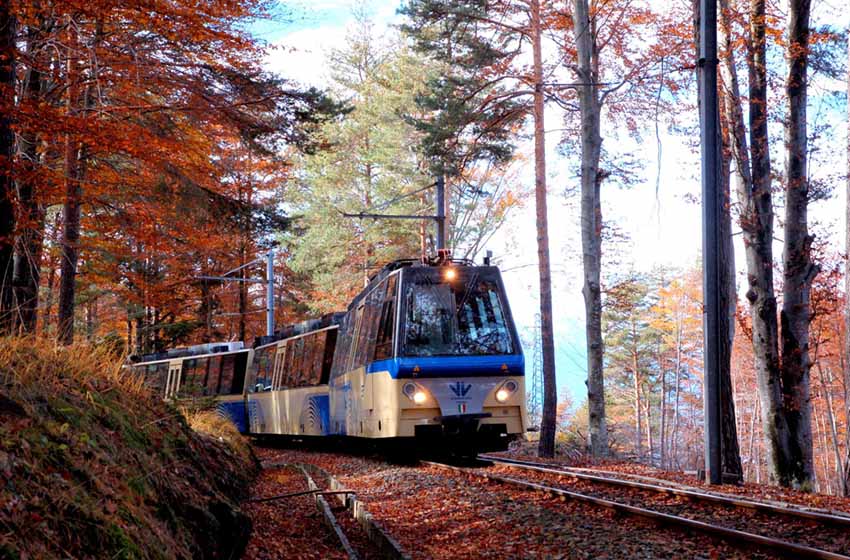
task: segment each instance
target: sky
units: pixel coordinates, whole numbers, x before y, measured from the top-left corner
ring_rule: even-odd
[[[699,204],[699,155],[692,145],[694,139],[661,131],[659,143],[653,135],[641,144],[615,131],[605,131],[604,144],[624,148],[644,163],[640,183],[628,189],[605,185],[602,190],[603,220],[613,223],[631,239],[623,250],[624,265],[647,271],[658,265],[686,268],[698,265],[701,252],[701,216]],[[547,177],[549,192],[550,259],[552,263],[554,320],[558,390],[566,387],[577,403],[585,396],[586,364],[578,198],[564,193],[577,190],[577,180],[572,171],[576,154],[561,154],[558,149],[560,113],[549,106],[546,116],[547,128]],[[325,52],[343,45],[347,28],[353,21],[354,2],[349,0],[290,1],[273,21],[255,23],[250,30],[274,46],[267,59],[266,68],[302,84],[326,87],[328,70],[325,64]],[[513,213],[505,226],[484,249],[491,250],[502,270],[510,303],[520,335],[530,341],[536,314],[539,310],[534,202],[531,197],[525,207]],[[835,247],[843,247],[843,191],[835,198],[813,205],[811,216],[824,225],[826,234],[835,239]],[[368,8],[376,30],[386,29],[402,20],[395,12],[401,3],[395,0],[372,1]],[[840,155],[826,154],[813,172],[828,174],[837,168],[843,173]],[[849,14],[837,9],[833,0],[820,0],[823,11],[835,12],[840,24]],[[744,259],[740,235],[735,237],[740,290]],[[533,170],[530,164],[518,177],[533,188]],[[528,376],[532,372],[533,352],[529,344],[525,349]],[[518,152],[531,156],[533,146],[528,142],[517,145]],[[774,255],[781,257],[781,246],[776,245]],[[827,115],[821,118],[847,118],[843,115]],[[782,160],[776,159],[773,165],[781,169]]]

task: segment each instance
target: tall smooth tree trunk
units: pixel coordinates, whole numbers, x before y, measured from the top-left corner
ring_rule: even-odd
[[[632,354],[632,368],[633,380],[634,402],[635,441],[635,452],[639,460],[643,458],[643,445],[642,410],[640,380],[640,375],[638,362],[637,351],[633,349]]]
[[[651,421],[651,403],[648,392],[643,395],[645,420],[647,439],[647,448],[648,456],[647,456],[649,464],[654,464],[654,445]]]
[[[680,412],[681,371],[682,363],[682,337],[681,333],[682,327],[681,318],[677,316],[676,335],[676,349],[674,399],[673,422],[670,439],[670,468],[679,466],[677,455],[677,442]]]
[[[2,105],[0,109],[0,335],[11,332],[14,320],[13,311],[13,288],[12,284],[15,235],[16,224],[14,211],[15,191],[12,172],[12,163],[15,151],[15,142],[11,114],[14,107],[15,73],[15,44],[16,24],[14,16],[10,12],[10,0],[0,0],[0,97]]]
[[[719,214],[721,243],[719,254],[722,265],[719,272],[721,287],[718,304],[726,312],[720,316],[720,331],[726,334],[718,346],[720,371],[721,429],[721,461],[722,473],[727,478],[739,482],[743,480],[743,473],[737,429],[737,423],[731,373],[732,351],[735,333],[735,322],[737,306],[737,294],[731,212],[732,203],[731,192],[732,160],[736,161],[736,168],[744,164],[747,168],[745,173],[749,178],[749,163],[746,154],[746,144],[740,100],[731,96],[729,87],[721,88],[718,96],[721,114],[722,150],[720,179],[722,204]],[[719,16],[719,45],[723,61],[719,66],[720,79],[738,90],[737,78],[730,41],[728,15],[727,11]],[[738,182],[744,182],[743,174],[740,170],[734,174]],[[720,0],[720,11],[726,10],[726,0]]]
[[[782,407],[779,350],[778,345],[777,305],[773,284],[773,211],[771,187],[771,166],[769,148],[767,102],[767,60],[765,16],[765,0],[752,0],[750,5],[747,62],[749,77],[749,155],[746,151],[743,121],[737,101],[740,97],[733,91],[728,100],[735,114],[730,125],[732,132],[732,149],[738,168],[737,194],[740,206],[740,221],[746,257],[748,286],[746,296],[750,306],[754,362],[762,411],[761,416],[767,462],[772,478],[779,482],[783,482],[779,474],[784,455],[778,443],[787,433],[787,425]],[[727,55],[724,66],[730,76],[732,87],[737,87],[733,63]]]
[[[600,197],[600,188],[603,177],[599,169],[601,150],[601,101],[597,87],[598,75],[598,62],[595,24],[590,18],[588,0],[575,0],[574,27],[578,60],[577,77],[581,85],[577,87],[579,99],[581,124],[581,223],[586,331],[588,374],[587,378],[590,449],[594,456],[603,456],[608,454],[608,440],[604,391],[601,286],[601,244],[602,221]]]
[[[57,264],[54,255],[49,255],[47,259],[48,274],[46,281],[47,292],[45,298],[44,310],[42,314],[41,331],[41,336],[48,336],[53,315],[53,306],[55,301]],[[55,242],[56,234],[58,227],[58,223],[54,223],[52,227],[52,241]]]
[[[557,412],[557,404],[552,303],[548,229],[545,147],[543,80],[541,41],[541,25],[539,0],[531,0],[531,22],[532,32],[534,96],[535,182],[537,242],[539,267],[540,303],[544,391],[540,438],[538,452],[541,457],[554,457]]]
[[[847,398],[850,385],[850,42],[847,46],[847,188],[844,193],[845,201],[844,251],[848,256],[844,263],[844,372],[845,399],[844,406],[850,419],[850,403]],[[843,490],[845,496],[850,496],[850,430],[848,430],[847,445],[845,449],[846,457],[844,461],[844,479]],[[848,35],[850,37],[850,29],[847,29]]]
[[[783,458],[777,465],[780,483],[809,489],[814,479],[810,383],[809,328],[811,320],[810,303],[811,284],[819,269],[811,260],[811,245],[814,237],[808,233],[807,214],[809,191],[807,165],[808,148],[807,135],[807,77],[811,0],[789,0],[789,42],[787,52],[789,68],[785,87],[788,106],[785,135],[786,153],[785,224],[783,301],[781,313],[781,375],[782,401],[788,432],[786,437],[780,439]]]
[[[34,333],[36,328],[39,296],[38,292],[45,223],[45,207],[37,191],[34,173],[38,156],[36,147],[38,138],[29,131],[22,131],[19,137],[19,147],[22,163],[22,177],[17,178],[16,183],[19,199],[21,231],[16,243],[13,279],[16,315],[20,331],[27,333]],[[27,52],[29,60],[23,90],[22,103],[39,99],[42,88],[42,76],[37,66],[37,61],[41,31],[38,27],[29,27],[27,35]]]
[[[61,242],[61,273],[59,289],[58,318],[58,341],[62,344],[72,344],[74,337],[74,326],[77,266],[79,258],[79,245],[82,189],[80,180],[82,175],[81,150],[76,134],[67,131],[65,141],[64,167],[65,177],[65,197],[63,207],[63,226]],[[75,115],[79,101],[77,61],[77,38],[74,26],[68,25],[67,65],[67,115]]]
[[[839,481],[839,485],[843,492],[843,481],[845,480],[844,467],[841,453],[835,416],[835,409],[831,390],[832,386],[833,376],[831,370],[827,371],[828,377],[824,372],[820,364],[816,365],[821,388],[823,392],[826,402],[826,406],[825,410],[827,423],[829,428],[830,442],[835,462],[835,470]]]
[[[658,361],[661,379],[661,389],[659,413],[660,420],[659,439],[659,464],[663,469],[667,463],[667,440],[666,436],[667,432],[667,396],[668,390],[667,377],[667,373],[660,350],[658,351]]]

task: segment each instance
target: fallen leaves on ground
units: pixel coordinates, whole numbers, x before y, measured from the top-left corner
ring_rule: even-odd
[[[261,449],[257,452],[263,459],[310,463],[328,471],[347,487],[355,491],[378,522],[415,558],[455,559],[472,558],[765,558],[769,556],[727,544],[702,535],[667,527],[659,527],[648,521],[618,514],[587,504],[562,500],[537,492],[483,481],[439,468],[412,464],[392,464],[382,458],[289,449]]]
[[[252,518],[253,530],[243,559],[248,560],[261,560],[288,559],[295,560],[347,558],[333,532],[324,522],[322,515],[317,508],[313,494],[266,502],[251,502],[244,504],[243,511]],[[257,479],[251,491],[252,497],[256,498],[308,490],[305,477],[299,470],[291,467],[265,469]]]

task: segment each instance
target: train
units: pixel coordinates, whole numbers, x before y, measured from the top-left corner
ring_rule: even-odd
[[[498,267],[451,259],[431,261],[409,259],[390,262],[374,275],[345,311],[287,326],[270,336],[258,337],[250,350],[239,343],[208,344],[144,357],[132,366],[165,399],[212,398],[221,413],[231,419],[241,432],[255,437],[344,438],[421,448],[453,449],[470,452],[501,450],[528,429],[523,353]]]

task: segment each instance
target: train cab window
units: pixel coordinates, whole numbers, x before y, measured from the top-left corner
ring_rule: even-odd
[[[375,349],[373,359],[376,361],[391,358],[393,354],[393,336],[395,324],[395,300],[396,302],[397,275],[392,275],[387,280],[386,289],[381,307],[376,338]]]
[[[412,271],[406,282],[405,293],[404,355],[411,356],[456,355],[482,355],[507,354],[513,351],[514,344],[503,304],[503,297],[496,276],[485,271],[462,271],[451,281],[445,281],[439,275],[439,270],[429,269],[422,271]]]

